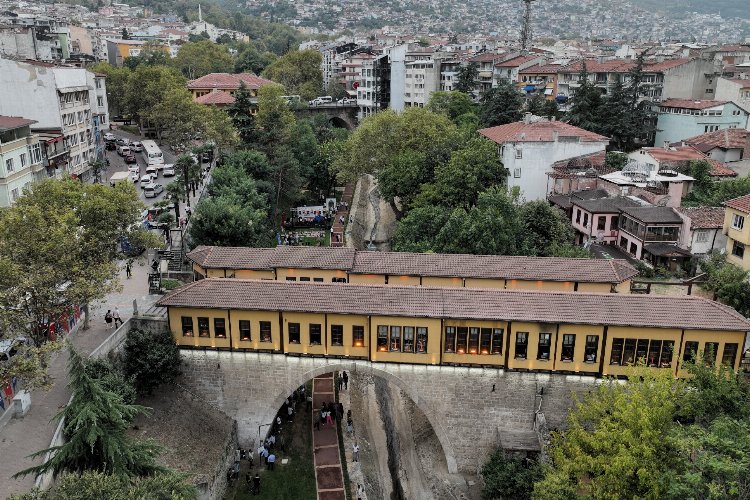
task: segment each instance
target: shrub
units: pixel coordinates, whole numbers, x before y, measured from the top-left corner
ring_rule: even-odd
[[[178,280],[172,279],[164,279],[161,283],[162,288],[168,291],[177,288],[181,284]]]
[[[481,474],[484,484],[481,497],[485,500],[506,499],[529,499],[533,490],[534,483],[542,478],[542,468],[536,460],[513,457],[500,448],[492,454],[489,461],[482,467]]]
[[[179,374],[181,361],[179,351],[170,332],[166,330],[155,333],[134,329],[128,332],[124,347],[123,362],[123,368],[126,378],[133,380],[136,390],[141,393],[150,393],[161,384],[172,382]]]

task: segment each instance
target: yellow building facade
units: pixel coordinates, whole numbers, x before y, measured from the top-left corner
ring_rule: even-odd
[[[201,280],[177,289],[160,300],[158,304],[168,308],[169,325],[176,343],[183,348],[278,352],[288,355],[365,359],[376,362],[458,366],[480,366],[525,371],[603,376],[627,376],[630,366],[639,360],[655,369],[668,370],[676,376],[686,376],[684,365],[702,351],[710,363],[721,363],[738,369],[750,322],[731,309],[705,299],[690,297],[544,292],[443,287],[427,287],[296,282],[223,278]]]
[[[726,208],[724,226],[724,232],[727,236],[727,244],[726,251],[727,261],[744,269],[750,271],[750,195],[740,197],[725,202]]]

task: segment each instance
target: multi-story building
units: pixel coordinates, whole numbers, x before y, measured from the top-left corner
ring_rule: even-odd
[[[725,129],[747,129],[749,113],[732,102],[712,100],[668,99],[661,102],[658,115],[655,139],[655,146],[668,145],[679,140]]]
[[[729,200],[724,203],[726,207],[723,229],[727,237],[726,249],[727,261],[744,269],[750,271],[750,195],[747,195]]]
[[[633,207],[623,208],[618,224],[619,229],[618,244],[621,249],[636,258],[650,261],[653,265],[658,266],[673,268],[680,264],[691,256],[690,252],[679,247],[680,236],[683,220],[671,207],[666,207],[646,206],[648,207]]]
[[[493,68],[493,87],[497,87],[499,83],[504,82],[515,84],[519,82],[519,72],[527,68],[538,65],[543,65],[546,61],[545,56],[537,55],[522,55],[496,63]]]
[[[717,84],[715,99],[727,101],[731,101],[745,110],[750,112],[750,78],[747,77],[750,73],[750,68],[747,73],[742,73],[738,78],[719,78]]]
[[[43,170],[43,155],[38,136],[32,133],[30,127],[36,121],[18,117],[0,116],[0,207],[9,207],[39,175]]]
[[[358,47],[357,43],[350,42],[345,44],[337,43],[331,43],[319,49],[322,57],[321,64],[321,70],[323,77],[323,87],[327,88],[331,83],[339,81],[339,77],[342,70],[342,64]]]
[[[0,100],[0,113],[7,115],[21,115],[37,122],[32,130],[38,133],[45,144],[47,175],[61,177],[67,175],[88,179],[90,164],[96,160],[99,152],[103,151],[98,131],[109,123],[106,105],[106,85],[104,77],[95,75],[85,69],[30,61],[23,62],[0,58],[0,88],[4,89],[4,98]],[[98,97],[102,97],[101,106]],[[29,85],[30,80],[36,84]]]
[[[558,93],[557,78],[560,68],[560,64],[540,64],[527,67],[518,71],[517,85],[530,97],[537,95],[544,95],[546,99],[551,100],[556,99]]]
[[[726,248],[727,237],[723,232],[725,213],[724,207],[679,207],[674,210],[683,220],[683,224],[678,245],[682,248],[689,250],[693,256],[699,257],[704,256],[714,250],[720,250]]]
[[[457,82],[457,72],[460,65],[460,61],[454,57],[447,59],[442,59],[440,62],[440,91],[450,91],[454,90],[454,86]]]
[[[376,84],[377,79],[375,75],[376,61],[387,56],[374,56],[371,58],[363,59],[360,71],[360,78],[357,87],[358,120],[360,121],[378,111],[376,106],[377,100],[375,95],[377,91]]]
[[[45,17],[17,17],[7,17],[6,24],[0,26],[0,54],[18,57],[24,59],[31,59],[43,61],[48,61],[68,59],[72,51],[70,32],[67,22]]]
[[[423,107],[427,104],[432,93],[441,89],[441,55],[433,52],[412,52],[407,54],[407,59],[405,63],[406,70],[405,83],[405,93],[404,97],[405,107]]]
[[[468,64],[476,64],[478,72],[477,78],[475,82],[476,85],[475,90],[480,94],[495,86],[493,78],[494,78],[495,64],[509,57],[503,53],[486,52],[476,55],[468,60]]]
[[[548,179],[547,173],[555,162],[580,156],[604,151],[609,142],[608,138],[562,122],[545,120],[533,121],[531,115],[527,114],[523,121],[480,130],[480,134],[498,144],[499,153],[503,164],[508,171],[507,185],[512,188],[517,187],[527,201],[546,199]]]

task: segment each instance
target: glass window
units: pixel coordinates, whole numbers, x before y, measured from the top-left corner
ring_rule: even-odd
[[[733,241],[732,255],[733,255],[743,260],[744,256],[745,245],[737,241]]]
[[[323,278],[313,278],[313,281],[316,282],[322,282],[324,281]]]
[[[722,357],[722,364],[726,365],[732,368],[734,367],[738,350],[738,343],[725,343],[723,352]]]
[[[403,352],[414,352],[414,327],[407,326],[403,328]]]
[[[331,325],[331,345],[339,346],[343,346],[343,325]]]
[[[551,333],[540,333],[539,336],[538,348],[537,355],[537,359],[542,360],[548,360],[550,357]]]
[[[637,339],[636,349],[635,362],[648,361],[647,357],[648,353],[649,341],[648,339]],[[658,359],[659,352],[657,347],[656,358]]]
[[[738,214],[734,214],[733,216],[732,223],[732,227],[733,229],[742,230],[744,226],[744,221],[745,217]]]
[[[660,359],[660,354],[662,346],[662,341],[658,340],[652,340],[649,347],[648,356],[646,360],[647,366],[652,367],[657,367]],[[639,339],[639,346],[641,341]]]
[[[289,343],[293,343],[298,344],[300,343],[300,323],[288,323],[288,329]]]
[[[310,281],[310,277],[300,277],[299,281],[302,282],[308,282]]]
[[[576,223],[580,223],[581,215],[582,211],[580,209],[576,208],[576,216],[575,221]]]
[[[193,336],[194,334],[193,318],[191,317],[182,316],[181,319],[183,336]]]
[[[379,325],[377,332],[377,347],[378,351],[387,351],[388,347],[388,326],[383,325]]]
[[[623,355],[623,365],[629,365],[635,363],[635,357],[636,339],[626,339],[624,344]]]
[[[660,360],[659,365],[662,368],[670,368],[671,366],[674,349],[674,341],[663,341],[662,345]]]
[[[589,215],[588,213],[584,213],[583,216],[583,220],[582,224],[584,227],[588,227],[588,221]]]
[[[492,342],[491,353],[494,354],[501,355],[503,347],[503,329],[495,328],[492,334]]]
[[[473,354],[477,354],[479,347],[479,339],[480,329],[472,326],[469,330],[468,353]]]
[[[239,323],[240,341],[251,341],[251,322],[248,320],[240,320]]]
[[[490,354],[491,350],[492,336],[492,328],[481,328],[480,333],[480,351],[479,349],[480,354]]]
[[[589,363],[595,363],[597,359],[598,351],[598,343],[599,339],[598,335],[586,335],[586,341],[584,358],[584,362]]]
[[[605,229],[606,225],[606,217],[604,216],[599,216],[597,220],[597,230],[601,230],[602,231]]]
[[[6,160],[6,168],[7,172],[13,172],[14,170],[13,162],[13,158],[11,158]]]
[[[526,359],[527,355],[528,343],[528,332],[516,332],[516,340],[515,359]]]
[[[390,352],[397,352],[401,350],[401,326],[390,326]]]
[[[685,343],[685,349],[683,355],[683,360],[685,363],[692,362],[695,360],[696,355],[698,351],[699,343],[696,341],[689,341]]]
[[[620,338],[614,338],[612,342],[611,350],[610,363],[612,365],[622,365],[622,359],[624,339]]]
[[[416,330],[417,339],[416,342],[416,353],[427,353],[428,331],[428,327],[417,327]]]
[[[322,345],[321,325],[319,324],[309,324],[309,335],[310,345]]]
[[[575,342],[576,334],[563,334],[563,340],[561,356],[561,361],[573,361],[574,357],[575,346]]]
[[[216,338],[226,338],[226,320],[223,318],[214,318],[214,334]]]
[[[296,277],[286,277],[286,281],[296,281]]]
[[[346,278],[332,278],[332,282],[346,283]]]
[[[445,327],[445,353],[454,353],[456,344],[456,327]]]
[[[353,346],[358,347],[364,346],[364,326],[358,325],[354,325],[352,328]]]
[[[199,337],[210,337],[209,323],[209,319],[206,317],[198,317],[198,323]]]
[[[272,342],[272,337],[271,322],[265,321],[260,321],[260,342]]]
[[[468,327],[457,327],[457,339],[456,352],[459,354],[466,354],[466,348],[468,336]]]
[[[705,364],[713,366],[715,364],[718,353],[719,343],[717,342],[706,342],[704,351],[703,355]]]

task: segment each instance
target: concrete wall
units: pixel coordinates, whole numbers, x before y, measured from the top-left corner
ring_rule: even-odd
[[[715,90],[717,86],[717,77],[713,75],[716,71],[720,71],[720,66],[715,65],[712,61],[708,61],[701,59],[696,59],[686,63],[664,71],[664,81],[662,93],[662,101],[671,98],[698,99],[716,99],[715,94]],[[712,75],[707,79],[706,74]]]
[[[184,363],[181,383],[200,394],[206,400],[237,420],[239,446],[255,448],[259,439],[264,438],[271,422],[287,396],[296,388],[317,375],[343,369],[351,372],[352,376],[367,375],[382,377],[395,384],[414,401],[430,422],[445,453],[449,471],[476,473],[488,456],[499,444],[497,429],[518,430],[532,429],[539,391],[543,388],[542,409],[551,428],[562,427],[571,404],[571,392],[582,396],[596,386],[597,379],[585,376],[515,373],[489,368],[423,366],[314,358],[292,357],[276,354],[183,350],[182,354]]]
[[[697,136],[712,131],[714,126],[718,130],[733,128],[746,128],[748,121],[748,112],[731,103],[727,104],[710,108],[712,110],[720,109],[722,113],[716,116],[685,114],[679,114],[660,112],[658,116],[654,145],[659,148],[666,142],[670,144],[685,139]]]

